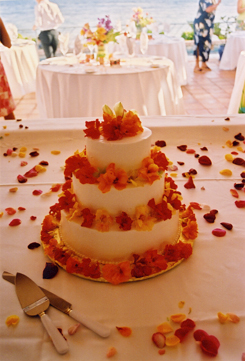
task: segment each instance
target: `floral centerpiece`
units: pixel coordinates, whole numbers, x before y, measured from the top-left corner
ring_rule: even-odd
[[[97,57],[100,58],[104,58],[106,54],[105,49],[105,44],[109,43],[110,42],[116,42],[116,37],[121,34],[119,33],[121,32],[116,32],[113,27],[109,16],[107,15],[106,14],[105,18],[98,19],[98,23],[95,31],[92,31],[90,27],[89,23],[86,23],[81,30],[81,35],[84,36],[87,41],[86,44],[87,46],[92,45],[96,45],[98,46],[98,50]]]
[[[148,16],[148,13],[145,13],[145,16],[144,16],[142,7],[141,9],[140,7],[137,8],[133,8],[134,15],[133,13],[131,20],[131,21],[135,22],[135,24],[137,31],[136,38],[139,38],[143,28],[146,27],[154,22],[154,20],[153,18]]]

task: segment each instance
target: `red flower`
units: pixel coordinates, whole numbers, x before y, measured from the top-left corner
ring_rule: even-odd
[[[58,201],[60,206],[61,211],[63,208],[65,211],[69,211],[69,209],[73,207],[75,203],[75,195],[71,193],[67,190],[63,193],[65,194],[61,196]]]
[[[157,218],[158,219],[162,219],[164,220],[171,219],[172,215],[172,213],[167,206],[167,202],[163,201],[160,203],[156,205],[155,202],[154,198],[153,198],[148,202],[148,206],[153,209]]]
[[[101,124],[99,120],[97,119],[94,121],[87,121],[86,120],[85,125],[88,129],[85,129],[84,132],[86,137],[89,137],[93,139],[98,139],[100,136],[100,130]]]
[[[82,224],[80,225],[83,227],[91,228],[92,226],[93,221],[95,217],[95,215],[91,213],[90,209],[88,208],[84,208],[82,211],[82,215],[84,219]]]
[[[162,170],[166,170],[169,163],[165,155],[165,154],[160,151],[155,152],[153,151],[152,150],[151,156],[154,161],[155,164],[158,165],[159,169]]]
[[[122,214],[120,216],[116,217],[116,221],[119,225],[119,228],[125,230],[130,230],[133,222],[131,218],[128,216],[126,212],[122,212]]]
[[[117,265],[111,264],[107,264],[102,268],[102,272],[104,279],[113,284],[116,285],[121,283],[126,282],[130,279],[131,275],[130,263],[128,260]]]
[[[65,163],[65,168],[64,172],[65,178],[71,178],[73,172],[83,185],[84,184],[87,183],[92,184],[96,183],[96,179],[93,175],[96,171],[96,169],[90,165],[90,164],[88,160],[85,156],[81,156],[80,154],[75,154],[67,159]]]

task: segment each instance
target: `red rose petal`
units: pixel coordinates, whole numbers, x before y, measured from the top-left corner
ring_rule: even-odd
[[[42,245],[41,244],[36,242],[33,242],[28,245],[28,249],[32,249],[30,250],[38,248]]]
[[[230,189],[230,192],[233,197],[238,198],[239,198],[238,192],[234,189]]]
[[[8,215],[13,215],[17,212],[16,211],[14,208],[10,207],[6,208],[5,211],[6,211]]]
[[[191,176],[187,179],[189,180],[184,184],[184,186],[186,189],[190,189],[195,188],[195,185],[193,181],[193,179]]]
[[[214,223],[214,222],[216,218],[215,214],[214,214],[210,212],[205,214],[203,215],[205,216],[203,216],[205,220],[209,223]]]
[[[60,190],[61,186],[61,184],[56,184],[52,186],[51,189],[52,192],[58,192]]]
[[[36,220],[37,217],[35,216],[31,216],[30,219],[31,220],[33,221]]]
[[[17,226],[21,224],[21,220],[19,219],[13,219],[9,224],[9,226],[14,227],[12,226]]]
[[[187,149],[186,152],[188,154],[195,154],[196,151],[193,149]]]
[[[34,169],[36,168],[33,168],[31,169],[24,174],[25,177],[30,178],[34,177],[38,175],[38,172]]]
[[[214,336],[212,335],[208,335],[204,337],[201,342],[201,348],[204,353],[210,356],[216,356],[218,353],[218,349],[220,345],[220,343],[218,339]]]
[[[21,175],[19,175],[18,174],[17,179],[19,183],[23,183],[27,182],[27,178]]]
[[[181,326],[181,328],[183,327],[192,329],[195,328],[196,325],[194,321],[190,319],[187,319],[183,321],[180,326]]]
[[[178,148],[178,149],[182,151],[186,151],[187,147],[187,145],[181,145],[176,147]]]
[[[41,190],[35,190],[31,193],[36,196],[37,196],[43,193],[43,191]]]
[[[199,156],[198,161],[201,165],[208,166],[212,165],[212,163],[209,157],[205,155],[200,157]]]
[[[161,349],[165,347],[166,339],[165,335],[163,333],[159,332],[152,334],[152,340],[157,347]]]
[[[180,339],[180,342],[182,342],[187,334],[188,334],[191,329],[187,327],[183,327],[176,329],[176,330],[174,334],[176,336]]]
[[[196,202],[190,202],[190,206],[194,209],[199,210],[203,209],[202,208],[200,204]]]
[[[222,229],[218,228],[215,228],[212,232],[213,235],[218,237],[222,237],[226,235],[226,231]]]
[[[245,208],[245,200],[241,200],[239,201],[235,201],[235,206],[236,204],[237,208]]]
[[[58,271],[58,266],[52,263],[48,262],[46,262],[46,265],[43,271],[43,279],[51,279],[56,276],[56,275]]]
[[[208,337],[208,333],[206,331],[199,329],[195,331],[193,335],[195,340],[198,341],[202,341],[202,339],[206,337],[207,335]]]
[[[18,207],[18,208],[19,211],[23,211],[27,209],[23,207]]]
[[[228,230],[232,230],[233,226],[231,223],[223,222],[219,223]]]

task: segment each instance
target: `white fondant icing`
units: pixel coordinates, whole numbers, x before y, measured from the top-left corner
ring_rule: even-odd
[[[83,208],[87,207],[93,210],[101,209],[105,209],[112,215],[121,214],[122,211],[126,212],[129,216],[135,213],[135,208],[138,206],[146,205],[150,199],[154,198],[157,204],[161,201],[164,191],[164,186],[165,178],[163,174],[161,179],[157,180],[151,185],[147,183],[143,186],[138,187],[131,185],[122,190],[118,190],[112,186],[110,191],[103,194],[96,184],[81,184],[77,178],[73,176],[73,191],[75,194],[78,202]]]
[[[150,155],[151,141],[151,135],[152,133],[150,129],[144,128],[143,132],[133,137],[127,137],[120,140],[112,141],[108,141],[102,138],[97,139],[93,139],[88,137],[86,139],[86,149],[87,157],[91,165],[97,168],[103,169],[107,167],[110,163],[115,163],[116,167],[124,169],[126,172],[137,169],[140,167],[142,160],[146,157]]]
[[[83,227],[81,227],[81,217],[71,221],[67,220],[65,212],[62,211],[60,226],[60,233],[62,240],[66,246],[74,251],[79,255],[102,261],[117,262],[130,259],[134,253],[141,255],[148,250],[152,249],[163,250],[166,244],[174,244],[177,240],[179,233],[179,229],[178,225],[179,221],[179,212],[177,211],[170,220],[157,222],[153,227],[151,231],[139,231],[135,230],[121,231],[116,224],[109,232],[101,232],[95,229]]]

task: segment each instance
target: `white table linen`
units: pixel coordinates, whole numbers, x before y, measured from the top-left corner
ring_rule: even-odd
[[[244,87],[245,81],[245,51],[241,51],[238,61],[236,72],[235,81],[230,100],[228,110],[228,114],[237,114],[240,106],[242,91]]]
[[[230,189],[234,189],[234,183],[241,182],[241,173],[244,168],[227,161],[224,155],[238,149],[235,147],[229,148],[225,142],[234,140],[234,136],[239,133],[245,134],[244,116],[236,115],[226,121],[225,116],[181,117],[141,117],[143,125],[152,129],[152,141],[165,140],[167,145],[163,150],[168,157],[178,168],[175,179],[185,203],[198,202],[207,208],[195,211],[200,232],[194,244],[193,255],[171,271],[146,281],[123,284],[116,286],[84,280],[60,270],[54,279],[46,280],[42,279],[42,272],[48,259],[41,248],[30,250],[26,247],[33,241],[39,242],[40,229],[43,218],[48,212],[49,206],[57,202],[57,193],[52,193],[48,196],[32,196],[33,189],[41,189],[45,194],[53,184],[64,182],[63,167],[65,159],[78,149],[84,149],[84,139],[83,130],[86,118],[27,120],[22,122],[8,121],[7,129],[0,129],[2,155],[8,148],[17,147],[17,154],[22,146],[27,147],[26,157],[1,156],[1,211],[4,213],[0,219],[1,272],[8,271],[12,273],[21,272],[29,276],[38,284],[70,301],[74,309],[110,327],[113,332],[108,339],[102,339],[91,331],[82,326],[74,336],[68,335],[68,328],[76,323],[70,317],[51,307],[47,312],[56,325],[61,328],[69,343],[70,349],[68,354],[61,356],[56,353],[39,319],[26,316],[21,309],[13,286],[1,278],[0,309],[1,323],[0,334],[1,359],[11,361],[21,361],[32,360],[38,361],[79,360],[83,361],[105,360],[108,349],[113,346],[117,349],[117,354],[113,359],[120,361],[152,361],[159,360],[158,350],[151,339],[158,325],[166,321],[172,314],[183,313],[196,322],[196,329],[202,329],[218,338],[221,344],[217,359],[223,361],[240,360],[244,351],[245,327],[245,284],[244,271],[245,247],[244,243],[245,225],[244,221],[245,209],[238,209],[233,202],[238,199],[231,196]],[[192,330],[182,343],[174,347],[166,347],[165,360],[185,361],[190,360],[200,361],[208,359],[195,342]],[[48,161],[47,171],[29,179],[25,184],[18,183],[16,177],[38,164],[42,160]],[[208,155],[212,161],[212,166],[207,167],[200,165],[194,155],[182,152],[176,147],[184,144],[201,155]],[[216,317],[219,311],[225,313],[230,312],[240,316],[240,322],[236,324],[229,322],[221,325]],[[234,228],[222,238],[212,236],[212,229],[221,227],[220,222],[231,222]],[[184,186],[187,180],[181,175],[191,168],[198,170],[193,182],[197,188],[187,190]],[[207,223],[203,216],[209,208],[219,210],[214,224]],[[21,318],[17,327],[6,327],[5,322],[6,318],[14,313]],[[128,338],[122,337],[115,327],[127,326],[132,328],[132,335]],[[5,208],[12,207],[16,209],[24,206],[26,211],[19,211],[13,216],[7,215]],[[16,227],[7,226],[13,218],[20,218],[22,223]],[[227,168],[233,171],[231,176],[220,175],[220,171]],[[28,153],[38,148],[39,157],[30,157]],[[240,200],[244,200],[245,196],[243,191],[238,191]],[[19,167],[22,160],[28,161],[27,167]],[[8,192],[11,187],[19,187],[16,193]],[[61,150],[59,155],[50,154],[54,150]],[[169,321],[175,330],[180,326]],[[184,301],[184,308],[179,307],[179,301]],[[244,158],[244,154],[240,150],[238,156]],[[30,220],[31,215],[37,217],[35,221]],[[184,162],[183,166],[178,165],[178,161]],[[244,143],[240,142],[240,146],[244,149]],[[208,147],[206,151],[199,148]]]
[[[37,70],[37,85],[36,89],[38,109],[41,117],[48,118],[91,116],[100,116],[103,105],[107,104],[112,107],[116,102],[121,101],[126,109],[137,109],[140,115],[165,115],[184,114],[183,95],[176,74],[174,65],[172,61],[168,59],[136,58],[124,60],[122,59],[120,67],[101,66],[87,67],[83,64],[77,64],[75,58],[68,57],[64,58],[58,58],[51,60],[49,64],[45,61],[40,63]],[[152,68],[152,63],[157,67]]]
[[[222,57],[220,63],[220,69],[223,70],[232,70],[236,69],[241,51],[245,50],[245,31],[239,31],[231,33],[228,37],[227,40]]]
[[[175,67],[179,82],[181,86],[186,85],[188,81],[187,76],[187,67],[188,57],[184,38],[178,37],[174,37],[162,35],[157,35],[154,39],[150,39],[148,44],[148,48],[146,54],[152,56],[163,56],[173,61]],[[140,55],[140,43],[138,40],[136,43],[136,53]]]
[[[0,45],[0,54],[1,58],[10,87],[12,94],[14,98],[20,98],[26,94],[36,91],[36,70],[39,62],[39,58],[35,42],[29,40],[17,39],[13,44],[11,48],[4,47],[3,45]]]

